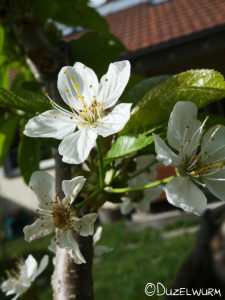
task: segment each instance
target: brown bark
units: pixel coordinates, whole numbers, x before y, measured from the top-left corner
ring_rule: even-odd
[[[12,26],[17,37],[18,43],[25,49],[26,56],[38,74],[39,79],[44,82],[47,89],[52,98],[56,101],[61,102],[61,99],[56,86],[58,73],[62,67],[69,64],[67,45],[63,41],[56,49],[49,43],[34,16],[29,15],[29,18],[25,14],[19,17],[13,18],[13,10],[9,9],[14,6],[15,0],[8,0],[8,6],[9,14],[11,18]],[[73,261],[64,249],[57,249],[55,270],[52,277],[52,284],[54,292],[54,300],[60,300],[74,299],[79,300],[93,300],[93,294],[92,266],[93,254],[93,241],[92,237],[85,237],[75,236],[78,242],[81,251],[87,262],[86,264],[78,265],[73,262]],[[61,162],[61,157],[56,153],[56,191],[61,199],[64,196],[61,187],[62,180],[71,178],[70,166]]]

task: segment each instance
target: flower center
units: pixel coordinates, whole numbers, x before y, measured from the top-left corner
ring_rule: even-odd
[[[53,209],[53,213],[52,213],[55,225],[58,228],[64,230],[71,227],[70,220],[71,215],[70,208],[68,207],[66,207],[61,204],[56,204]]]

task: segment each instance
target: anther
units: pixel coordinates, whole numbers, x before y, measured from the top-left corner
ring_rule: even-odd
[[[217,128],[220,129],[221,127],[221,125],[218,125]]]
[[[39,209],[36,209],[36,212],[39,212]]]
[[[70,116],[71,121],[73,118],[73,116]]]
[[[186,140],[188,141],[186,142],[189,142],[190,144],[191,140],[190,138]]]
[[[39,114],[39,112],[36,112],[36,116],[40,115]]]
[[[208,186],[205,184],[201,185],[205,188]]]
[[[208,158],[211,158],[211,155],[208,155]]]
[[[49,115],[53,114],[52,113],[52,111],[49,111]]]
[[[185,147],[182,145],[180,145],[180,148],[183,149]]]
[[[45,194],[42,196],[45,198],[48,196]]]
[[[191,174],[195,176],[197,175],[197,172],[196,171],[192,171]]]
[[[57,117],[55,114],[54,116],[55,120]]]
[[[66,74],[66,71],[64,71],[64,74]]]
[[[61,113],[61,117],[65,116],[63,115],[65,114]]]
[[[52,100],[50,100],[50,104],[53,104],[55,102]]]
[[[85,69],[86,67],[84,64],[83,68]]]
[[[92,88],[92,85],[91,85],[88,87]]]
[[[197,155],[195,155],[195,159],[198,160],[201,158]]]
[[[187,130],[189,127],[189,125],[186,125]]]
[[[67,89],[64,91],[67,93],[70,91]]]
[[[106,78],[103,80],[106,82],[109,80]]]
[[[216,139],[213,137],[212,136],[211,141],[214,141]]]
[[[46,91],[45,96],[47,97],[49,95]]]
[[[73,80],[73,77],[71,75],[70,79]]]

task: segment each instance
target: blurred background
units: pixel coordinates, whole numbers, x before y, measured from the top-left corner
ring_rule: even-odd
[[[50,1],[25,0],[13,1],[0,0],[0,17],[2,29],[4,33],[4,42],[0,39],[1,48],[0,57],[0,85],[13,91],[21,96],[35,97],[35,91],[40,97],[42,85],[38,83],[39,79],[29,62],[9,20],[13,13],[16,20],[35,18],[35,24],[41,27],[46,37],[55,48],[68,52],[72,62],[80,61],[95,69],[99,77],[106,72],[109,62],[128,58],[132,66],[132,76],[129,83],[130,87],[147,77],[179,73],[190,69],[205,68],[215,69],[225,75],[225,62],[224,58],[225,46],[225,0],[98,0],[84,1],[80,0]],[[150,204],[149,212],[141,212],[136,209],[124,217],[121,213],[118,204],[106,203],[99,213],[99,223],[103,224],[103,236],[99,243],[115,249],[94,260],[95,297],[100,300],[106,297],[111,300],[120,298],[125,300],[148,299],[143,290],[148,282],[161,282],[168,287],[173,281],[179,268],[193,247],[196,238],[195,234],[198,230],[200,219],[192,215],[184,213],[169,205],[163,193]],[[38,146],[32,142],[21,137],[21,123],[27,118],[11,118],[10,113],[5,108],[0,106],[0,240],[0,275],[4,275],[4,270],[11,267],[16,257],[20,252],[25,258],[30,252],[39,260],[45,252],[49,242],[48,238],[27,245],[23,240],[23,227],[32,222],[37,202],[35,195],[27,186],[31,173],[38,166],[54,175],[54,161],[51,147],[40,142]],[[51,289],[48,277],[54,270],[51,261],[47,272],[37,281],[42,288],[40,299],[51,299]],[[224,103],[219,101],[207,107],[202,111],[224,116]],[[174,173],[173,168],[157,167],[157,178],[161,179]],[[216,199],[208,195],[210,209],[220,205]],[[5,299],[4,295],[0,293],[0,299]]]

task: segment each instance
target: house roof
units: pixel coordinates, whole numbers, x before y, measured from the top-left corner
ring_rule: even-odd
[[[148,3],[143,3],[115,13],[108,15],[106,18],[110,26],[111,32],[120,38],[130,52],[161,44],[198,33],[206,32],[212,29],[221,28],[221,26],[225,25],[225,0],[171,0],[167,2],[157,5],[151,5]]]

